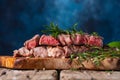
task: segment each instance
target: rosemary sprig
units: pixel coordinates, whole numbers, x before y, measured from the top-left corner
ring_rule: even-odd
[[[46,28],[46,30],[42,30],[43,33],[46,33],[52,35],[53,37],[57,37],[59,34],[64,33],[65,33],[65,31],[59,28],[57,24],[52,23],[51,22],[49,26],[45,26]]]
[[[98,33],[96,32],[94,32],[90,35],[97,36],[98,36]]]
[[[72,33],[76,33],[77,32],[77,28],[76,30],[78,24],[76,23],[69,29]]]
[[[73,34],[77,33],[82,34],[83,34],[85,33],[81,30],[77,29],[78,23],[75,23],[69,30],[70,33]]]
[[[70,57],[71,62],[75,57],[75,54],[71,54]]]
[[[78,24],[77,23],[73,25],[70,29],[66,30],[60,29],[58,25],[53,23],[50,23],[50,25],[44,27],[47,29],[41,31],[42,33],[49,34],[56,38],[59,34],[69,34],[74,36],[75,33],[82,34],[83,34],[85,33],[81,30],[77,29]],[[95,32],[94,32],[90,35],[94,35],[96,36],[99,35]]]
[[[93,52],[87,51],[83,53],[79,53],[75,56],[79,58],[77,59],[81,62],[87,60],[92,60],[93,63],[97,66],[99,66],[102,60],[104,60],[106,58],[120,58],[120,51],[114,50],[113,51],[110,47],[108,50],[100,49],[92,51]]]

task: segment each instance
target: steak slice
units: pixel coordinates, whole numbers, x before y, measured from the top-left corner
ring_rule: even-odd
[[[40,37],[37,33],[37,35],[35,35],[32,39],[25,41],[24,45],[27,49],[31,49],[37,47],[39,45],[39,41]]]
[[[48,57],[48,53],[46,47],[42,46],[43,47],[38,47],[34,48],[31,50],[35,58],[36,57],[40,57],[44,58]]]
[[[71,35],[69,34],[62,34],[58,35],[58,39],[62,46],[66,46],[75,45],[80,45],[78,46],[82,45],[86,45],[93,46],[102,47],[103,45],[103,41],[102,37],[98,36],[94,36],[87,33],[83,34],[76,33]]]
[[[71,35],[72,40],[74,45],[79,45],[83,44],[83,42],[84,36],[82,34],[74,33],[76,34]]]
[[[58,35],[58,39],[61,44],[62,45],[64,45],[62,46],[66,45],[64,38],[64,34],[60,34],[62,35]]]
[[[60,34],[59,36],[58,34],[58,39],[63,46],[68,45],[68,46],[73,44],[73,42],[71,38],[71,35],[69,34]]]
[[[14,57],[37,57],[46,58],[50,57],[55,58],[66,58],[70,57],[71,54],[75,54],[84,52],[88,50],[89,50],[89,48],[85,46],[78,46],[72,45],[70,46],[63,46],[65,47],[59,46],[54,46],[56,47],[50,46],[41,46],[34,48],[30,50],[25,47],[23,47],[17,50],[14,50]]]
[[[85,45],[88,45],[88,43],[90,35],[86,33],[84,34],[83,35],[83,42],[81,42]]]
[[[42,35],[39,41],[39,45],[43,45],[52,46],[56,46],[60,45],[59,41],[55,38],[50,35],[49,36],[45,35]]]
[[[71,48],[69,47],[71,46],[64,46],[63,48],[65,52],[65,57],[69,57],[72,53],[73,55],[73,52]]]
[[[61,47],[57,46],[58,47],[47,47],[48,55],[49,57],[58,58],[65,58],[66,57],[64,51],[65,50]]]
[[[84,43],[86,45],[99,47],[103,47],[103,38],[101,36],[97,36],[86,34],[84,34],[83,44]]]
[[[34,55],[29,51],[31,50],[29,50],[25,47],[21,47],[20,49],[16,50],[13,51],[13,56],[16,57],[30,57]]]
[[[102,37],[98,36],[94,36],[92,34],[89,38],[88,43],[88,45],[93,46],[102,47],[103,46],[103,42]]]

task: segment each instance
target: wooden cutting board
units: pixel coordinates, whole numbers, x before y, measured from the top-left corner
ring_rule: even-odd
[[[81,62],[77,59],[70,60],[69,58],[61,59],[63,58],[30,58],[20,57],[4,56],[0,56],[0,67],[2,67],[14,69],[42,69],[40,70],[45,69],[83,69],[98,70],[120,70],[120,59],[118,58],[107,58],[102,61],[101,61],[100,65],[96,65],[90,60],[86,60],[88,61]]]

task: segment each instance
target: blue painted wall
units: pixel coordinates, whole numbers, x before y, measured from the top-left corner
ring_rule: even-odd
[[[21,47],[22,46],[24,41],[30,38],[34,35],[37,34],[41,34],[40,30],[44,29],[44,26],[42,25],[50,24],[48,23],[53,22],[59,25],[63,29],[67,29],[75,23],[78,23],[79,28],[85,31],[90,33],[94,31],[98,32],[100,35],[104,37],[104,43],[108,43],[108,42],[116,40],[120,40],[120,0],[0,0],[0,54],[3,55],[12,55],[12,51]]]

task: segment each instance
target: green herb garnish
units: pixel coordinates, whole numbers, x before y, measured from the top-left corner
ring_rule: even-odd
[[[96,32],[94,32],[90,35],[97,36],[98,36],[98,33]]]
[[[71,54],[70,56],[70,60],[73,60],[75,58],[75,54]]]
[[[76,22],[70,29],[69,31],[71,31],[71,33],[75,33],[79,31],[76,29],[78,24]]]
[[[69,34],[74,36],[75,33],[81,34],[85,34],[84,33],[82,30],[78,30],[77,28],[78,24],[77,23],[73,25],[70,29],[66,30],[60,29],[58,25],[53,23],[50,23],[50,25],[46,26],[45,25],[46,29],[41,31],[43,32],[43,33],[52,35],[52,36],[56,38],[59,34]],[[98,33],[94,32],[90,35],[98,36]]]
[[[73,25],[70,29],[66,30],[60,29],[58,25],[53,23],[50,23],[50,25],[46,26],[45,25],[46,29],[41,31],[42,33],[49,34],[56,38],[59,34],[67,34],[74,35],[76,33],[82,34],[85,33],[81,30],[78,30],[77,27],[77,23]]]
[[[120,51],[114,50],[110,48],[108,50],[100,49],[92,51],[87,51],[83,53],[78,53],[77,56],[79,61],[82,62],[86,60],[92,60],[93,63],[97,66],[99,66],[102,60],[104,60],[106,58],[120,58]]]
[[[57,37],[59,34],[64,33],[65,33],[65,31],[59,28],[57,24],[52,23],[51,22],[49,26],[45,26],[46,28],[46,30],[41,31],[44,33],[46,33],[52,35],[53,37]]]

